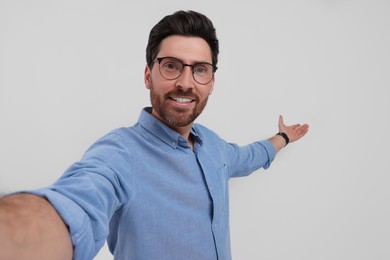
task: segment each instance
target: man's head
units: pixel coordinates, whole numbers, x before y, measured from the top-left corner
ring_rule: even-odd
[[[180,11],[165,17],[151,30],[147,51],[147,64],[144,77],[146,87],[150,90],[151,101],[153,109],[152,114],[157,118],[169,126],[179,131],[183,130],[188,131],[188,128],[204,109],[207,103],[208,97],[212,92],[214,85],[214,74],[216,67],[218,52],[218,42],[214,28],[210,20],[203,15],[192,11],[186,12]]]
[[[146,50],[146,57],[147,65],[150,67],[155,59],[159,50],[161,42],[167,37],[173,35],[177,35],[199,37],[205,40],[209,45],[212,55],[212,64],[216,66],[218,62],[219,47],[219,43],[216,35],[216,31],[210,19],[209,19],[204,15],[194,11],[178,11],[173,14],[166,16],[151,29]]]

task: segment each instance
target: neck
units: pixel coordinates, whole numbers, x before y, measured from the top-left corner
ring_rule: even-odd
[[[192,143],[193,143],[190,137],[191,127],[192,129],[192,123],[185,126],[175,126],[171,124],[170,124],[165,120],[153,109],[151,114],[160,121],[162,122],[170,128],[178,133],[186,139],[190,144],[192,147]]]
[[[192,126],[192,124],[190,124],[190,125],[182,127],[176,127],[167,125],[169,126],[169,127],[177,132],[181,135],[187,140],[190,141],[190,133]]]

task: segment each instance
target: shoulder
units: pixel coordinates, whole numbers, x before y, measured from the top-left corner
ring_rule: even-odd
[[[100,138],[99,137],[98,141],[104,140],[121,141],[125,141],[134,138],[134,136],[136,136],[139,131],[137,131],[137,125],[133,125],[135,126],[125,127],[119,127],[112,130],[104,135]]]
[[[112,150],[127,150],[133,146],[130,145],[136,134],[137,131],[134,131],[133,127],[120,127],[112,130],[99,138],[88,148],[86,152],[89,153],[93,151],[98,151],[107,150],[112,152]]]

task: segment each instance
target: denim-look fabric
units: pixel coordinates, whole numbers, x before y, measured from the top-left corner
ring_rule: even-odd
[[[138,123],[131,127],[116,129],[99,140],[89,148],[81,160],[70,167],[58,181],[48,188],[37,190],[30,192],[46,197],[55,207],[69,227],[72,241],[74,245],[74,260],[92,260],[107,239],[110,250],[116,259],[133,260],[199,260],[231,259],[229,228],[228,178],[232,177],[245,176],[262,167],[268,169],[275,156],[275,151],[271,143],[267,141],[258,142],[242,147],[225,142],[213,132],[198,124],[193,125],[191,134],[195,142],[194,151],[183,137],[150,115],[150,108],[145,108],[141,113]]]

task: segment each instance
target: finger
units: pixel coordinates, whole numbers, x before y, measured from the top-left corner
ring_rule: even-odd
[[[290,127],[294,130],[302,125],[300,124],[296,124],[291,126]]]
[[[308,131],[308,125],[304,125],[298,129],[297,132],[300,137],[303,137]]]
[[[280,129],[284,127],[283,116],[281,115],[279,115],[279,120],[278,125],[279,129]]]
[[[309,126],[306,124],[305,124],[301,126],[300,125],[299,130],[304,131],[308,130]]]

